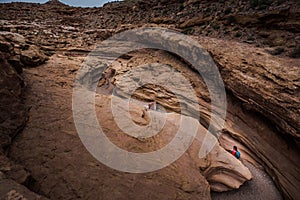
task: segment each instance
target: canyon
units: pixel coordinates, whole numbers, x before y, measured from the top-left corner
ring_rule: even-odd
[[[207,1],[190,0],[180,1],[170,0],[141,1],[137,0],[108,3],[99,8],[81,8],[68,6],[56,0],[44,4],[26,3],[0,3],[0,9],[0,86],[1,101],[0,136],[0,199],[228,199],[299,199],[300,162],[299,145],[300,109],[299,30],[300,6],[298,1]],[[118,171],[100,162],[82,142],[74,112],[74,105],[86,112],[87,105],[74,102],[74,90],[79,82],[80,86],[93,85],[91,93],[95,98],[94,105],[97,120],[106,136],[116,146],[127,151],[142,154],[163,149],[181,130],[181,124],[196,127],[195,137],[186,151],[168,166],[148,173],[131,173]],[[104,59],[97,60],[97,49],[107,39],[130,30],[136,30],[136,38],[154,45],[168,45],[183,52],[192,52],[185,57],[194,59],[210,57],[217,68],[226,92],[226,96],[215,106],[212,91],[207,82],[207,77],[217,84],[216,77],[202,75],[192,63],[176,54],[162,49],[145,48],[129,51],[113,60],[113,55],[128,47],[126,43],[114,44],[104,48]],[[147,138],[142,131],[135,132],[134,126],[128,124],[129,120],[139,127],[151,127],[154,122],[162,126],[158,134]],[[228,152],[235,144],[243,155],[238,160]],[[146,110],[143,105],[156,100],[158,111]],[[211,65],[204,58],[205,72],[210,75]],[[147,84],[148,77],[155,77],[156,83]],[[191,88],[187,88],[183,83],[181,77],[189,82]],[[123,38],[126,42],[136,39],[130,35]],[[194,53],[198,43],[204,51]],[[226,105],[226,115],[222,115],[221,105]],[[116,123],[115,113],[123,113]],[[190,38],[192,42],[182,39],[180,34]],[[118,163],[127,162],[126,158],[119,158]],[[89,132],[89,122],[85,122],[86,132]],[[174,151],[180,151],[180,145],[175,145]],[[130,130],[131,134],[125,133],[121,127]],[[208,153],[200,156],[199,149]],[[168,35],[166,29],[177,34]],[[168,88],[157,83],[167,83]],[[191,89],[195,96],[188,96]],[[95,147],[101,149],[101,145],[95,143]],[[190,132],[184,132],[185,136],[189,137]],[[167,34],[160,34],[163,29]],[[210,126],[211,120],[216,125]],[[206,145],[209,140],[213,145]],[[220,124],[223,116],[224,124]],[[146,74],[141,74],[146,68]],[[113,101],[116,106],[113,110]]]

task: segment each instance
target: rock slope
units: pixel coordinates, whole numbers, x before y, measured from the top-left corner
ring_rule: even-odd
[[[300,11],[299,1],[294,0],[284,1],[277,0],[273,1],[252,0],[250,1],[244,0],[216,1],[190,0],[174,1],[156,0],[147,2],[139,0],[123,1],[109,3],[100,8],[79,8],[67,6],[60,3],[31,4],[21,3],[1,4],[0,14],[1,18],[6,24],[1,25],[0,30],[9,30],[16,31],[20,33],[25,32],[31,40],[36,41],[41,44],[45,44],[46,41],[59,42],[59,46],[68,46],[72,38],[77,38],[76,42],[91,46],[98,39],[102,37],[101,33],[103,29],[118,29],[120,30],[128,28],[132,25],[142,26],[148,24],[163,26],[181,31],[186,34],[195,35],[202,35],[212,37],[227,39],[231,39],[246,43],[254,44],[260,47],[267,47],[267,51],[271,54],[276,55],[286,55],[299,58],[299,16]],[[72,31],[71,36],[66,36],[67,31]],[[33,28],[41,31],[28,31]],[[14,24],[9,21],[14,19]],[[46,31],[50,29],[54,31]],[[43,26],[48,28],[41,28]]]

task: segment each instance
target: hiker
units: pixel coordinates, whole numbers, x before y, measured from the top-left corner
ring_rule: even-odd
[[[156,110],[156,101],[149,103],[148,106],[149,110]]]
[[[156,101],[152,102],[151,102],[146,105],[143,106],[143,110],[142,117],[143,119],[145,117],[148,110],[156,110]]]
[[[237,148],[237,146],[233,146],[233,150],[230,151],[230,153],[238,159],[240,158],[240,153]]]

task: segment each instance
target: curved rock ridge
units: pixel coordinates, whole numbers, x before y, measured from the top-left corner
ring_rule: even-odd
[[[209,105],[206,101],[209,101],[209,97],[204,84],[200,81],[197,73],[193,72],[183,63],[173,56],[163,51],[153,51],[145,50],[130,54],[125,58],[121,58],[112,64],[110,68],[108,68],[104,74],[110,74],[112,68],[116,73],[111,79],[118,89],[116,94],[127,98],[129,91],[133,91],[137,84],[142,84],[143,81],[147,82],[147,77],[157,77],[157,84],[165,83],[164,81],[174,82],[173,84],[151,85],[145,85],[134,92],[132,96],[145,101],[150,101],[155,99],[159,104],[170,110],[181,112],[188,115],[195,116],[195,101],[194,101],[186,95],[184,89],[182,92],[182,96],[187,99],[180,100],[170,91],[174,90],[181,92],[182,86],[181,79],[176,76],[176,73],[181,73],[185,75],[189,74],[189,80],[195,85],[197,85],[196,93],[197,97],[204,96],[205,102],[203,99],[195,100],[201,102],[200,109],[201,122],[207,125],[210,119],[210,113],[208,109]],[[212,190],[220,192],[238,188],[244,182],[251,179],[251,173],[241,164],[235,164],[236,160],[233,156],[226,157],[227,152],[217,144],[219,142],[212,138],[212,139],[216,145],[208,155],[209,159],[205,161],[198,159],[196,162],[204,175],[210,183]],[[205,133],[208,131],[201,125],[201,133],[198,137],[198,148],[194,153],[194,159],[198,157],[200,144],[203,142]],[[164,67],[160,64],[155,65],[143,65],[143,63],[156,63],[157,60],[169,67]],[[178,101],[182,101],[188,105],[184,108],[181,108]],[[100,81],[100,87],[106,87],[103,80]],[[172,80],[169,80],[170,74],[170,68],[172,68]],[[208,152],[211,150],[211,147],[206,147]],[[147,67],[147,72],[144,72],[144,67]],[[169,85],[167,89],[163,87],[166,86]],[[105,77],[110,75],[104,75]]]
[[[223,148],[227,150],[231,150],[233,146],[238,146],[239,151],[242,153],[242,159],[241,157],[242,162],[246,161],[253,165],[254,166],[259,169],[263,169],[262,163],[263,163],[261,159],[256,155],[248,148],[242,143],[232,137],[233,136],[229,134],[231,133],[226,133],[226,131],[224,131],[219,137],[218,139],[220,144]]]
[[[201,45],[208,49],[218,66],[227,89],[229,93],[227,96],[229,109],[228,107],[225,126],[222,132],[230,134],[234,139],[239,141],[249,149],[245,151],[245,158],[257,166],[262,165],[277,184],[287,198],[296,198],[298,195],[299,172],[298,165],[300,158],[298,151],[299,147],[298,142],[299,133],[297,124],[299,124],[299,98],[297,98],[299,85],[299,72],[296,59],[280,58],[269,55],[262,49],[253,47],[250,45],[202,37],[194,38],[199,41]],[[131,86],[125,82],[121,83],[118,80],[128,71],[144,63],[154,63],[158,62],[170,65],[187,77],[192,84],[196,92],[200,109],[200,123],[207,127],[210,119],[210,98],[205,85],[197,73],[191,71],[190,66],[180,61],[177,57],[161,51],[156,51],[152,52],[146,50],[121,58],[110,67],[115,69],[116,73],[111,82],[116,83],[121,88],[130,88]],[[178,102],[174,95],[168,91],[154,85],[147,85],[142,88],[135,91],[134,96],[139,99],[146,101],[150,101],[150,95],[160,104],[173,111],[180,112]],[[193,116],[193,110],[188,110],[189,115]],[[118,94],[122,96],[126,95],[119,92]],[[161,41],[152,41],[160,44]],[[225,146],[228,149],[233,147]],[[159,74],[163,75],[163,71]]]
[[[247,167],[234,157],[225,150],[217,142],[213,148],[209,153],[206,158],[198,159],[194,160],[199,168],[210,184],[211,190],[218,192],[222,192],[234,189],[237,189],[245,182],[252,179],[251,173]],[[200,132],[196,137],[197,140],[196,143],[198,142],[202,145],[206,146],[207,145],[200,142],[203,141],[204,134],[206,130],[203,126]],[[192,146],[190,150],[190,154],[192,157],[197,155],[196,149]],[[212,141],[217,139],[212,135],[210,134],[205,137],[210,137]],[[206,147],[209,149],[210,151],[210,147]]]
[[[215,61],[220,67],[221,74],[227,88],[239,99],[246,104],[249,109],[257,111],[272,121],[281,132],[292,137],[297,142],[299,142],[300,134],[299,110],[300,106],[299,94],[300,78],[299,64],[296,59],[284,59],[271,56],[257,48],[251,48],[247,45],[233,42],[206,38],[199,38],[199,42],[213,55]]]

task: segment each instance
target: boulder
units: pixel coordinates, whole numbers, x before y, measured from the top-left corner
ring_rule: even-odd
[[[210,17],[205,18],[203,17],[196,17],[189,19],[185,21],[181,24],[178,26],[183,29],[186,28],[196,26],[200,26],[205,24],[211,21],[213,19]]]
[[[0,51],[8,53],[11,53],[13,49],[13,46],[8,42],[4,41],[0,41]]]
[[[46,62],[48,58],[47,57],[38,47],[31,45],[28,49],[21,52],[20,59],[23,64],[28,67],[35,67],[42,64]]]
[[[0,51],[8,53],[9,57],[8,58],[9,63],[16,69],[18,73],[22,73],[22,67],[26,66],[29,67],[35,67],[47,61],[48,57],[41,51],[39,47],[38,47],[33,44],[30,45],[26,43],[25,37],[21,35],[16,33],[9,32],[3,31],[5,32],[0,32]]]

